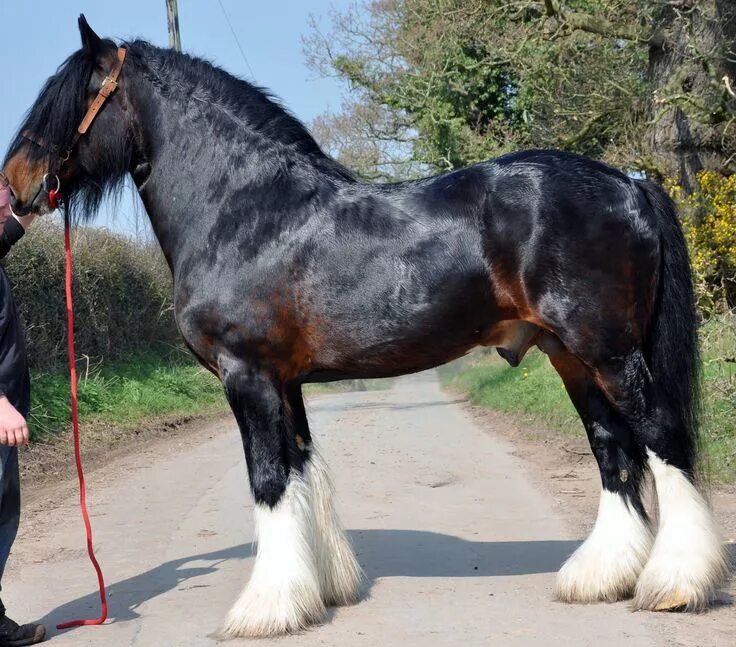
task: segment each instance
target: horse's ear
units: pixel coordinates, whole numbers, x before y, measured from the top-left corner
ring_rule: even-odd
[[[78,23],[83,49],[89,54],[94,56],[98,54],[102,47],[102,42],[99,36],[91,29],[83,13],[78,18]]]

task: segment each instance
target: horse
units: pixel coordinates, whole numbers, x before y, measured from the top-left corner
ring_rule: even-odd
[[[199,362],[220,379],[241,434],[254,506],[258,550],[250,579],[221,627],[224,636],[267,636],[299,631],[322,620],[327,606],[354,604],[360,597],[361,569],[336,514],[329,474],[311,436],[301,390],[305,383],[396,376],[435,367],[481,347],[494,347],[513,366],[535,345],[550,357],[581,419],[600,470],[601,496],[594,529],[558,572],[554,595],[567,603],[632,599],[635,610],[701,610],[709,605],[727,576],[727,564],[717,525],[697,484],[698,324],[687,248],[673,202],[658,184],[631,177],[600,162],[566,152],[539,150],[518,152],[428,178],[394,183],[366,183],[323,152],[302,124],[265,91],[202,60],[138,40],[119,43],[99,37],[80,16],[81,45],[47,81],[10,146],[3,165],[13,193],[12,208],[17,217],[50,213],[60,193],[75,223],[94,215],[103,197],[132,177],[173,276],[176,320],[184,341]],[[658,498],[658,522],[649,516],[642,497],[644,484],[652,481]]]

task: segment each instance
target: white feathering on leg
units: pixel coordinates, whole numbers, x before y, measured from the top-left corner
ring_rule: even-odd
[[[325,612],[313,549],[314,539],[313,516],[309,486],[304,479],[292,470],[284,493],[278,504],[273,509],[259,503],[255,507],[257,553],[251,579],[229,612],[221,632],[224,637],[263,637],[295,632],[321,620]]]
[[[648,449],[648,461],[655,483],[659,506],[659,529],[650,558],[637,583],[634,602],[635,609],[661,610],[700,610],[706,608],[728,575],[728,563],[721,537],[707,503],[693,484],[681,470],[666,463]]]
[[[305,467],[305,477],[310,487],[313,515],[315,557],[323,602],[328,606],[340,606],[356,603],[359,598],[359,586],[363,575],[352,548],[342,528],[333,503],[334,491],[326,465],[317,449],[312,446],[309,453],[310,457]]]
[[[556,599],[566,602],[589,602],[604,601],[611,602],[631,597],[638,577],[645,565],[653,540],[648,522],[626,503],[622,495],[602,489],[597,519],[591,534],[566,562],[558,573],[555,590]]]

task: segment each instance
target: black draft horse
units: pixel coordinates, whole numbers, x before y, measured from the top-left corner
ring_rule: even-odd
[[[192,354],[221,380],[241,432],[255,506],[258,548],[251,579],[225,620],[224,635],[264,636],[298,630],[323,618],[326,606],[356,602],[361,572],[332,507],[330,480],[311,439],[301,392],[302,383],[406,374],[446,363],[477,346],[494,346],[514,366],[534,344],[550,356],[582,420],[601,471],[602,491],[596,527],[558,574],[556,594],[561,601],[613,601],[633,596],[634,609],[703,609],[728,574],[723,549],[711,513],[694,485],[698,357],[693,292],[686,247],[672,202],[661,188],[585,158],[557,151],[523,151],[428,179],[394,184],[366,184],[323,153],[304,127],[261,90],[201,60],[139,41],[117,44],[97,36],[81,16],[82,47],[46,83],[7,154],[3,168],[13,190],[12,209],[20,216],[51,211],[46,191],[59,180],[68,210],[92,215],[103,196],[131,174],[173,274],[177,323]],[[81,138],[74,132],[123,51],[126,56],[117,88]],[[651,472],[659,503],[659,525],[649,521],[641,499],[642,483]]]

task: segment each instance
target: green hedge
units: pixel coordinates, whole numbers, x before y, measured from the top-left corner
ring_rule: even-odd
[[[125,237],[101,229],[79,228],[73,232],[74,275],[77,358],[89,357],[92,364],[128,358],[134,354],[181,343],[174,320],[170,272],[157,244],[138,245]],[[58,222],[42,221],[34,226],[10,253],[4,262],[20,312],[26,326],[29,360],[32,372],[54,372],[66,367],[66,313],[65,308],[63,230]],[[84,374],[85,365],[83,361],[80,370]]]
[[[115,433],[131,428],[136,428],[144,421],[153,417],[199,415],[227,411],[227,405],[222,386],[216,378],[203,368],[196,365],[188,351],[178,348],[165,355],[159,354],[137,353],[121,362],[109,362],[93,367],[89,373],[82,371],[79,380],[79,412],[81,422],[84,426],[85,442],[89,442],[96,422]],[[46,442],[68,429],[70,421],[69,377],[65,372],[34,375],[32,387],[32,405],[29,419],[32,438],[35,442]]]

